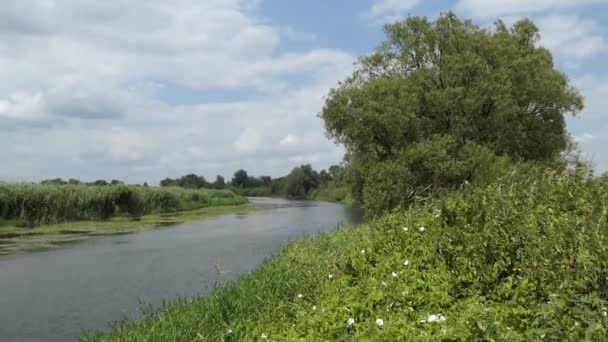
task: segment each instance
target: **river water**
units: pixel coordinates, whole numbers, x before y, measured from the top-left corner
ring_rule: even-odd
[[[268,208],[247,214],[224,215],[202,221],[127,235],[95,238],[65,248],[6,256],[0,256],[0,341],[74,341],[85,332],[109,329],[111,323],[125,316],[137,318],[142,307],[149,305],[157,307],[165,300],[207,294],[215,282],[233,279],[257,266],[279,249],[287,240],[305,235],[333,229],[341,224],[356,223],[361,220],[361,212],[336,204],[308,201],[291,201],[280,199],[252,198],[250,203]]]

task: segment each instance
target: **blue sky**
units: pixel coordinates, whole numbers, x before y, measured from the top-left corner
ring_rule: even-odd
[[[499,17],[509,24],[524,16],[532,18],[541,29],[541,44],[553,50],[557,64],[586,97],[586,108],[579,118],[568,120],[569,128],[585,154],[600,171],[608,170],[608,153],[604,148],[608,139],[608,67],[604,61],[608,55],[608,0],[503,0],[467,0],[433,1],[409,0],[304,1],[254,0],[99,1],[89,0],[6,0],[0,13],[0,78],[11,82],[0,82],[0,158],[8,163],[0,171],[0,180],[36,180],[53,177],[85,179],[118,178],[133,182],[156,182],[162,178],[193,172],[213,179],[217,173],[228,177],[240,166],[255,174],[283,175],[299,163],[311,163],[318,169],[339,162],[344,151],[325,138],[322,123],[317,116],[328,90],[351,72],[357,56],[370,52],[383,39],[382,24],[409,15],[435,16],[449,9],[486,27]]]

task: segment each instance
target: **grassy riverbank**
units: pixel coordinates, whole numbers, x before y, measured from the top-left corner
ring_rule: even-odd
[[[192,190],[174,187],[158,188],[152,188],[120,185],[112,186],[58,185],[42,185],[25,183],[21,184],[0,183],[0,226],[12,226],[31,227],[77,221],[92,221],[105,220],[116,217],[127,216],[137,220],[144,215],[190,211],[208,207],[246,204],[246,199],[229,191],[200,189]]]
[[[466,188],[442,199],[389,215],[361,227],[353,227],[292,242],[260,268],[232,284],[220,286],[208,297],[174,302],[140,322],[126,322],[118,326],[109,334],[88,338],[100,341],[255,341],[265,336],[274,341],[299,340],[408,340],[538,340],[544,338],[555,340],[601,340],[608,332],[608,264],[608,187],[605,182],[580,174],[572,176],[546,171],[531,175],[511,175],[485,188]]]
[[[116,186],[56,185],[13,184],[1,183],[0,188],[0,254],[8,254],[26,250],[54,247],[58,245],[79,241],[91,236],[128,233],[139,230],[181,223],[227,213],[237,213],[250,211],[252,207],[246,206],[247,199],[229,191],[207,190],[189,190],[178,188],[150,188],[120,185]]]

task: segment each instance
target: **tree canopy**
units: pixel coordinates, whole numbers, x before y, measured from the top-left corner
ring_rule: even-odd
[[[321,115],[329,136],[346,147],[360,161],[365,178],[373,172],[378,174],[378,165],[409,157],[418,152],[407,152],[410,148],[420,152],[432,145],[438,148],[449,145],[447,154],[460,152],[464,146],[480,145],[488,153],[516,160],[554,161],[569,144],[570,139],[565,126],[565,113],[577,114],[583,107],[583,99],[562,72],[555,69],[551,53],[539,45],[539,29],[529,20],[522,20],[509,27],[499,20],[492,29],[483,29],[466,20],[460,20],[454,13],[446,13],[433,22],[424,17],[413,17],[385,26],[386,39],[373,54],[361,58],[353,75],[330,91]],[[393,171],[385,177],[412,177],[409,171],[421,169],[420,163],[399,163],[406,169],[391,167]],[[467,180],[471,173],[461,170],[474,164],[460,165],[457,178],[445,175],[434,179],[446,179],[451,184]],[[426,169],[451,167],[447,164],[428,165],[433,162],[425,159]],[[462,158],[452,154],[444,157],[446,162],[451,158]],[[430,176],[427,186],[433,185]]]
[[[359,67],[350,78],[331,91],[322,114],[329,135],[353,150],[374,154],[380,158],[387,158],[408,145],[438,134],[452,136],[463,144],[467,141],[477,142],[489,147],[497,153],[525,159],[544,160],[554,157],[567,147],[568,137],[565,128],[564,113],[577,113],[583,106],[581,96],[569,84],[565,75],[554,68],[552,54],[546,49],[538,46],[539,30],[530,20],[521,20],[509,28],[499,20],[493,30],[482,29],[468,21],[462,21],[450,12],[431,23],[427,18],[413,17],[384,27],[387,38],[373,54],[360,59]]]

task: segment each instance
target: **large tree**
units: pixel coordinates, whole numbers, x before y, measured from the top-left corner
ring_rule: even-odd
[[[463,146],[470,146],[469,151],[478,150],[470,144],[479,145],[492,154],[518,160],[553,160],[568,146],[569,138],[565,125],[565,113],[578,113],[583,107],[583,101],[577,90],[570,86],[566,76],[555,68],[551,53],[539,45],[539,29],[529,20],[522,20],[509,27],[499,20],[492,29],[483,29],[468,21],[462,21],[452,13],[446,13],[433,22],[421,17],[413,17],[385,26],[386,39],[373,54],[362,57],[353,75],[330,92],[321,115],[329,136],[346,147],[360,162],[364,173],[366,168],[378,174],[378,165],[386,162],[393,163],[391,177],[409,177],[411,170],[397,170],[394,161],[425,150],[430,146],[442,146],[449,143],[449,149],[460,156],[446,155],[441,164],[424,166],[442,168],[468,157],[461,153]],[[466,165],[461,165],[458,178],[448,177],[453,183],[467,176]],[[419,168],[417,163],[399,162],[411,168]],[[412,148],[416,149],[416,153],[407,153]]]
[[[468,21],[461,21],[451,12],[432,22],[425,18],[413,17],[384,27],[387,38],[373,54],[362,58],[354,75],[331,91],[322,114],[329,135],[353,150],[374,154],[380,158],[387,158],[408,145],[435,135],[450,135],[463,143],[473,141],[486,145],[498,153],[524,159],[543,160],[553,158],[567,147],[568,139],[564,119],[564,113],[575,113],[583,108],[581,96],[569,84],[565,75],[555,69],[551,52],[538,45],[540,31],[530,20],[521,20],[509,28],[499,20],[493,30],[482,29]]]

